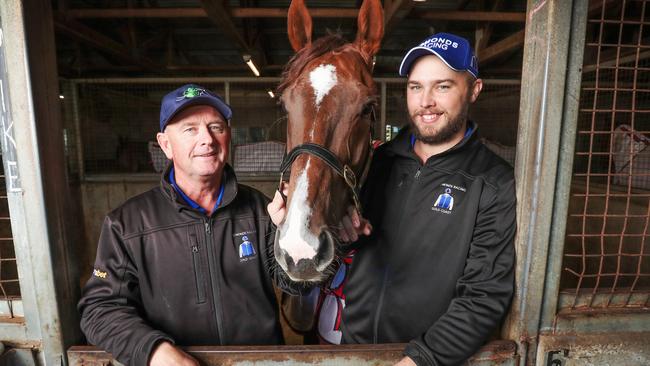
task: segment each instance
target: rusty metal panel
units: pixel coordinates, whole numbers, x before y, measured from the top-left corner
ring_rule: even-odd
[[[566,137],[575,138],[571,131],[575,124],[574,111],[577,107],[577,95],[580,83],[574,75],[580,75],[581,62],[576,65],[575,60],[582,60],[582,47],[574,48],[586,26],[586,17],[581,17],[587,6],[587,1],[529,0],[527,6],[525,39],[515,173],[517,184],[517,233],[515,244],[517,253],[516,290],[511,309],[504,326],[505,337],[516,340],[522,366],[533,360],[544,311],[555,296],[554,280],[552,268],[560,265],[561,253],[561,243],[558,257],[553,256],[558,247],[553,235],[559,221],[557,211],[563,212],[562,204],[568,195],[568,183],[563,187],[564,178],[561,169],[567,149]]]
[[[541,351],[537,360],[537,365],[580,366],[603,365],[629,366],[650,365],[650,333],[646,332],[632,333],[617,333],[608,332],[604,333],[587,335],[582,334],[560,335],[544,335],[540,337],[539,347]]]
[[[34,353],[32,349],[13,348],[1,354],[0,355],[0,366],[37,366]]]
[[[188,353],[207,366],[213,365],[234,366],[295,366],[302,365],[339,366],[391,366],[402,358],[404,344],[370,344],[372,345],[282,346],[262,346],[188,347],[184,348]],[[467,364],[471,366],[512,366],[517,364],[516,347],[515,342],[505,341],[494,341],[484,346]],[[121,365],[108,354],[92,346],[74,346],[67,351],[69,366],[98,366]]]
[[[650,111],[650,43],[648,29],[650,25],[650,0],[625,0],[618,2],[599,0],[594,3],[588,19],[589,36],[586,43],[573,175],[569,206],[559,308],[561,312],[620,311],[650,311],[650,121],[647,116]]]

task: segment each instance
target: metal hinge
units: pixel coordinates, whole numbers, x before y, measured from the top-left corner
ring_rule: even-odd
[[[568,357],[569,351],[568,349],[561,349],[563,350],[559,350],[549,351],[547,354],[547,359],[546,366],[562,366],[566,365],[566,358]]]

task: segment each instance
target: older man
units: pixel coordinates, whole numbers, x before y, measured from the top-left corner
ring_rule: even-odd
[[[160,186],[130,199],[107,215],[102,228],[94,271],[85,288],[79,307],[82,314],[81,327],[90,342],[112,353],[120,362],[131,365],[195,365],[199,364],[175,345],[277,344],[283,342],[267,254],[273,228],[265,209],[267,201],[261,193],[237,183],[233,169],[226,163],[229,150],[231,109],[220,97],[198,85],[186,85],[166,95],[162,100],[158,143],[171,162],[161,178]]]
[[[478,139],[478,125],[468,119],[469,106],[477,100],[482,88],[476,59],[468,41],[453,34],[439,33],[428,38],[405,55],[399,70],[400,76],[407,76],[406,95],[410,124],[393,140],[377,149],[362,194],[364,211],[370,224],[354,213],[342,223],[347,229],[339,234],[343,241],[356,241],[360,233],[367,234],[357,242],[355,256],[346,259],[322,301],[318,329],[320,336],[331,343],[383,343],[410,342],[399,365],[458,365],[471,356],[498,326],[507,311],[514,288],[515,185],[512,167],[485,147]],[[269,209],[276,224],[284,218],[282,199],[277,194]]]

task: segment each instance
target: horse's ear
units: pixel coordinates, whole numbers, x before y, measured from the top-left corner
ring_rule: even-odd
[[[367,57],[367,63],[371,60],[373,55],[377,53],[380,47],[381,40],[383,36],[384,26],[384,17],[382,5],[379,0],[365,0],[360,9],[358,19],[358,31],[356,41],[356,43],[359,48]]]
[[[307,45],[311,44],[312,28],[312,19],[303,0],[292,0],[289,8],[287,26],[288,24],[288,36],[293,49],[297,52]]]

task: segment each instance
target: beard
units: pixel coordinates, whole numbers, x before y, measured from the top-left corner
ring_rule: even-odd
[[[459,114],[454,117],[452,117],[443,125],[437,130],[432,128],[426,130],[420,129],[414,121],[414,117],[411,117],[410,122],[410,127],[414,134],[416,139],[426,144],[438,144],[450,141],[463,128],[468,116],[469,104],[465,104]]]

